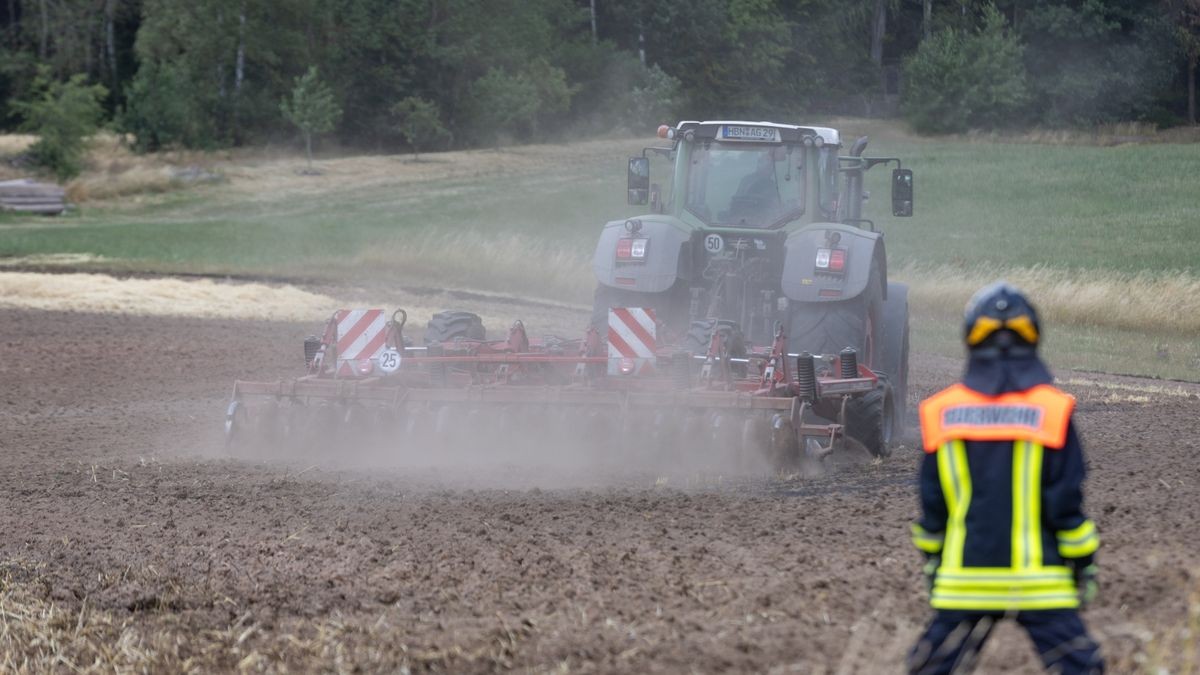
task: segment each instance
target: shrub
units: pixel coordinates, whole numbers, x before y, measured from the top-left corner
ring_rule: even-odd
[[[443,124],[436,104],[420,97],[409,96],[392,106],[390,111],[397,119],[397,128],[414,151],[415,156],[422,147],[427,148],[439,143],[445,143],[452,136]]]
[[[905,65],[906,78],[903,112],[916,131],[924,133],[959,132],[972,128],[992,128],[1010,123],[1020,116],[1028,99],[1022,44],[1007,30],[1004,17],[992,5],[984,9],[984,21],[978,32],[944,31],[924,41]]]
[[[471,89],[473,108],[474,133],[482,139],[494,140],[505,134],[513,134],[527,126],[537,112],[539,107],[537,83],[523,73],[513,74],[499,68],[491,68],[484,76],[475,81]]]
[[[59,180],[67,180],[79,174],[82,170],[87,137],[96,131],[103,113],[101,102],[107,95],[107,91],[102,85],[87,85],[85,75],[76,75],[64,82],[50,80],[48,71],[42,70],[34,81],[31,100],[13,104],[24,119],[22,129],[39,137],[28,151],[36,164],[53,172]]]
[[[177,67],[167,63],[146,62],[141,66],[126,92],[126,104],[117,117],[118,129],[134,136],[133,149],[138,152],[150,152],[175,146],[200,147],[211,145],[212,134],[198,125],[198,121],[211,117],[200,113],[195,104],[195,99]]]
[[[666,73],[655,64],[647,68],[642,69],[641,82],[633,86],[629,93],[626,117],[632,129],[653,128],[661,121],[670,121],[678,106],[681,84],[678,79]]]
[[[517,137],[538,137],[540,129],[562,122],[579,87],[568,84],[565,71],[541,58],[529,62],[521,71],[512,72],[499,68],[492,68],[483,76],[474,82],[471,89],[473,133],[480,139],[494,141],[506,136]]]

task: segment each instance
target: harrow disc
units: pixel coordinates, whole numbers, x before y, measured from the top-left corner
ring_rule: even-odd
[[[245,432],[245,428],[248,424],[247,415],[244,404],[239,399],[233,399],[229,404],[227,408],[225,420],[225,433],[224,440],[226,449],[230,450],[240,441],[242,436]]]
[[[764,442],[764,432],[769,431],[768,423],[760,416],[746,417],[742,422],[740,445],[738,449],[738,468],[743,472],[748,472],[763,466],[764,461],[768,456]]]
[[[789,470],[797,466],[800,458],[800,450],[796,435],[795,427],[787,415],[777,413],[771,418],[770,427],[769,454],[772,467],[776,470]]]

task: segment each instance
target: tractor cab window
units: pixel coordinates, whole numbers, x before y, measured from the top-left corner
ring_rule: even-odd
[[[717,145],[697,146],[692,152],[685,207],[707,224],[740,227],[766,228],[780,225],[804,212],[804,153],[802,148],[787,146]]]

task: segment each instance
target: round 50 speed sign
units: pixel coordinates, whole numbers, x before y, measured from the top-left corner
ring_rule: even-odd
[[[724,241],[721,235],[713,233],[706,235],[704,242],[705,250],[710,253],[718,253],[722,251],[724,246]]]

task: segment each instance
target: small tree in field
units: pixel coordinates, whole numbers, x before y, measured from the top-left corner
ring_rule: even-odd
[[[86,75],[75,75],[64,82],[51,80],[48,69],[42,68],[33,84],[35,93],[30,101],[14,102],[14,108],[25,117],[22,129],[39,136],[29,151],[35,163],[51,171],[62,181],[72,178],[80,173],[87,144],[87,138],[97,130],[103,111],[101,102],[108,92],[102,85],[86,85]]]
[[[284,99],[279,106],[284,117],[298,128],[304,136],[308,163],[308,170],[312,172],[312,138],[314,134],[325,133],[333,129],[341,115],[341,110],[334,98],[332,91],[320,80],[316,66],[311,66],[304,75],[296,78],[290,99]]]
[[[436,104],[420,97],[411,96],[403,99],[392,107],[391,111],[398,121],[397,128],[414,151],[414,158],[419,159],[419,151],[422,146],[427,148],[436,143],[446,141],[452,136],[442,123]]]

